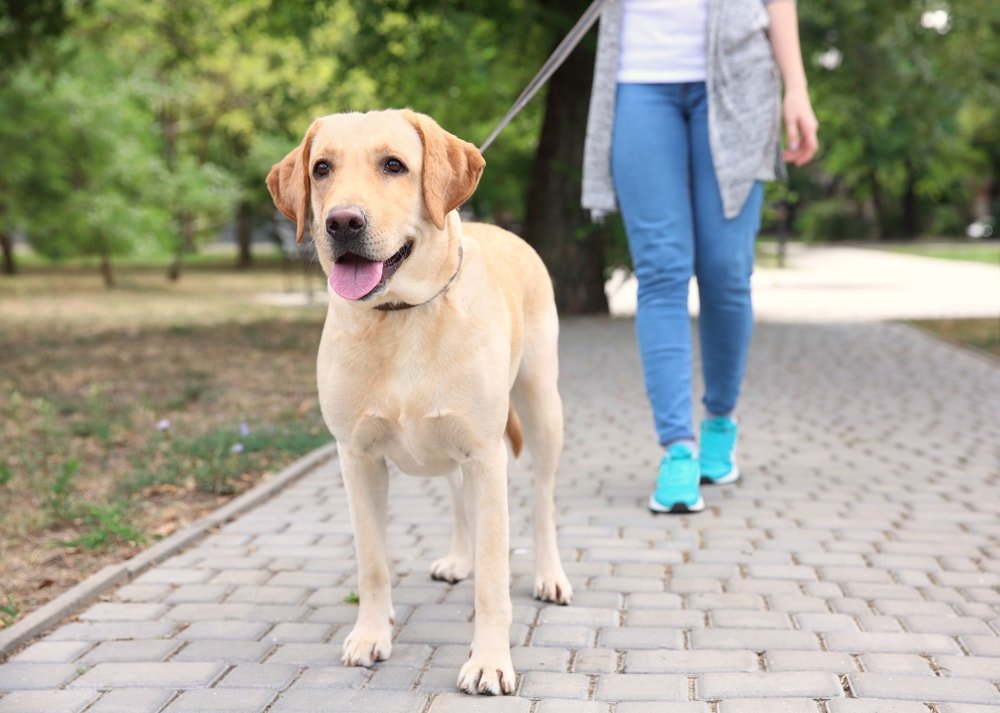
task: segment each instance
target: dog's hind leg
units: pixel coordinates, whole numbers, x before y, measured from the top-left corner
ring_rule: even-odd
[[[561,604],[569,604],[572,598],[572,588],[562,566],[557,544],[554,495],[556,473],[563,445],[563,409],[557,386],[558,372],[557,337],[554,310],[551,319],[527,334],[521,366],[511,394],[514,405],[522,421],[525,442],[531,457],[534,476],[534,512],[536,563],[535,598]]]
[[[391,584],[386,549],[388,475],[385,460],[358,453],[342,446],[338,449],[355,540],[358,568],[359,611],[354,628],[344,641],[342,649],[342,662],[348,666],[370,666],[380,660],[388,659],[392,649],[391,637],[394,620],[394,612],[391,601]]]
[[[462,475],[460,469],[446,476],[451,494],[454,522],[449,553],[432,564],[431,575],[432,579],[455,583],[468,577],[472,573],[473,561],[472,536],[462,493]]]

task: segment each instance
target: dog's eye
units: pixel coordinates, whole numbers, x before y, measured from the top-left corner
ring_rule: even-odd
[[[330,171],[330,167],[327,161],[319,161],[315,163],[313,170],[313,176],[318,179],[324,177],[328,175]]]
[[[406,172],[407,170],[404,164],[398,158],[390,158],[385,161],[384,168],[385,172],[395,174],[401,174]]]

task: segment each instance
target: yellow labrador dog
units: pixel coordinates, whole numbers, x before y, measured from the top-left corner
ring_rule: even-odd
[[[462,223],[456,209],[474,193],[486,163],[477,149],[447,132],[427,116],[404,110],[330,115],[313,122],[300,145],[272,168],[266,181],[278,210],[296,223],[298,240],[309,230],[329,283],[329,308],[317,359],[319,397],[324,420],[336,439],[356,539],[360,602],[357,622],[342,646],[344,664],[369,666],[390,656],[394,618],[386,550],[388,458],[407,474],[448,476],[454,500],[454,529],[449,553],[432,565],[432,577],[453,582],[469,576],[475,563],[475,625],[470,657],[458,675],[458,688],[469,693],[510,694],[515,681],[510,652],[509,536],[506,432],[517,455],[523,438],[531,452],[534,472],[536,563],[535,596],[566,605],[573,594],[559,558],[554,517],[554,481],[563,441],[562,405],[557,388],[557,316],[550,277],[538,255],[520,238],[496,227]]]

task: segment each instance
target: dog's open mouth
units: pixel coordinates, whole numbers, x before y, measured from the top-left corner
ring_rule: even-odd
[[[334,262],[329,279],[330,286],[340,296],[349,300],[360,300],[370,296],[386,283],[409,256],[412,250],[412,241],[407,241],[400,250],[386,260],[379,262],[349,252]]]

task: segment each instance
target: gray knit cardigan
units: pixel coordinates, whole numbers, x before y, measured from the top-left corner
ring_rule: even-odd
[[[772,180],[785,175],[784,165],[780,158],[780,130],[781,92],[780,81],[767,35],[770,20],[764,5],[776,0],[709,0],[707,36],[707,77],[709,140],[717,179],[720,187],[725,217],[732,218],[739,214],[756,180]],[[622,0],[611,0],[601,15],[593,86],[587,125],[583,167],[582,204],[596,220],[618,208],[611,173],[611,145],[622,16]]]

